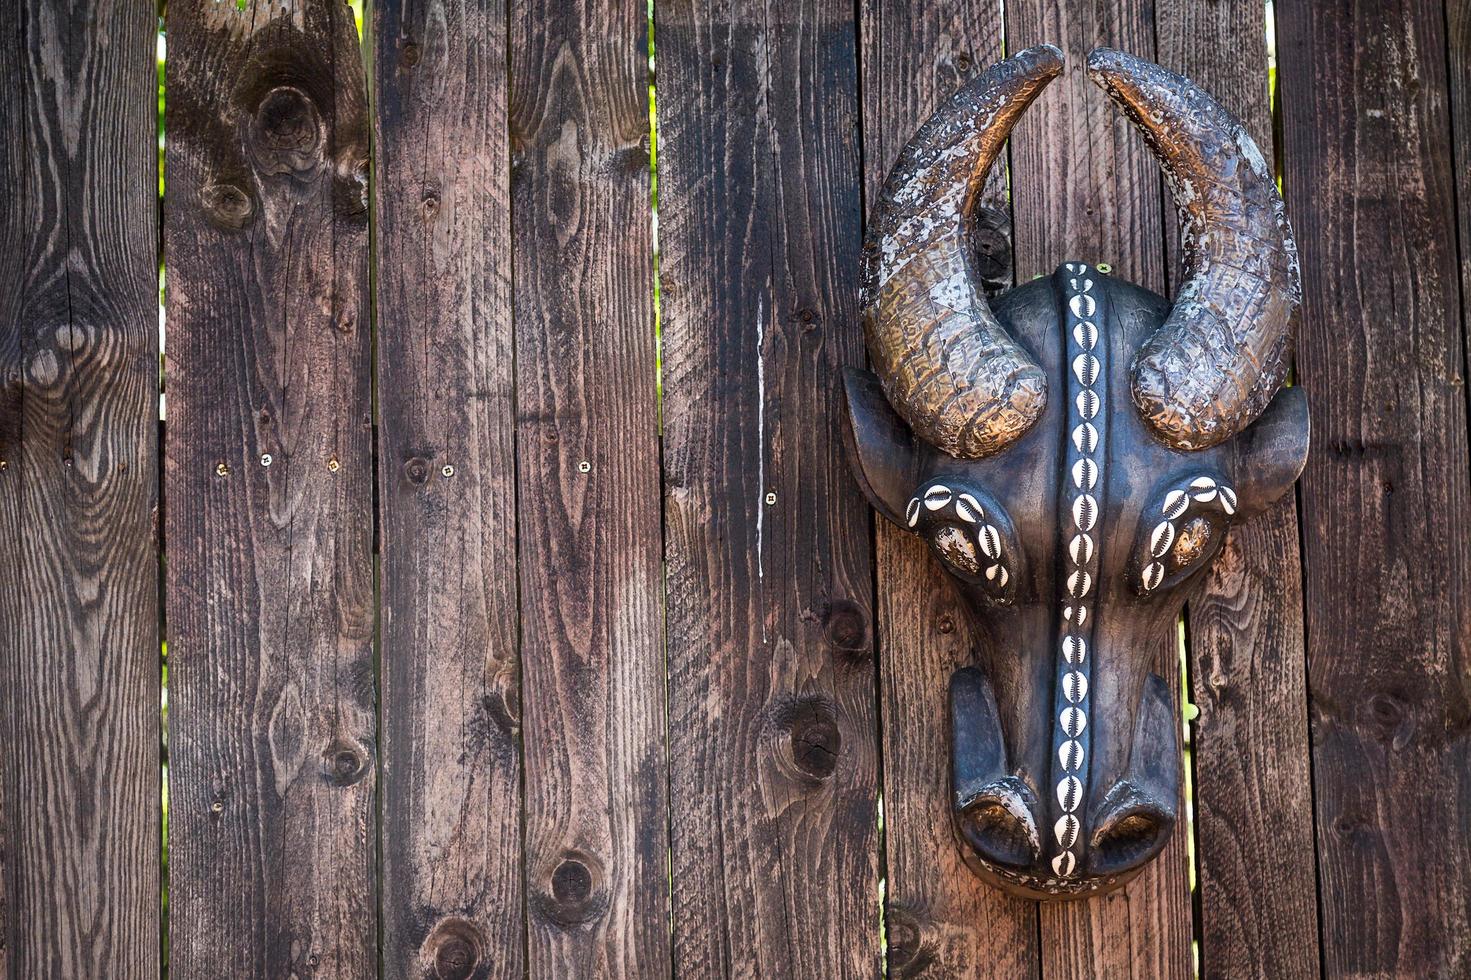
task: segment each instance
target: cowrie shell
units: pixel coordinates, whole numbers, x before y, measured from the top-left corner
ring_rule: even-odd
[[[1082,321],[1075,326],[1073,332],[1073,339],[1077,345],[1087,351],[1093,350],[1098,340],[1098,329],[1092,321]]]
[[[1074,571],[1068,577],[1067,584],[1069,595],[1076,599],[1081,599],[1085,597],[1091,588],[1091,577],[1087,571]]]
[[[1096,302],[1093,297],[1085,295],[1075,295],[1070,299],[1069,306],[1074,315],[1081,318],[1092,316],[1096,310]]]
[[[941,485],[935,485],[926,491],[924,498],[925,506],[930,510],[938,510],[948,505],[954,497],[949,487]]]
[[[957,516],[962,520],[968,523],[975,523],[978,518],[962,499],[956,501],[955,508]]]
[[[1060,711],[1059,719],[1063,732],[1070,738],[1078,738],[1087,727],[1087,718],[1085,713],[1077,707],[1069,706]]]
[[[1162,508],[1162,512],[1167,519],[1173,520],[1179,517],[1189,507],[1189,499],[1183,490],[1172,490],[1166,495]]]
[[[1072,876],[1076,863],[1075,856],[1069,849],[1053,857],[1052,866],[1055,874],[1064,878]]]
[[[1160,562],[1156,561],[1148,564],[1142,572],[1142,583],[1146,591],[1151,591],[1158,587],[1164,576],[1164,567]]]
[[[1079,495],[1074,499],[1072,511],[1075,526],[1081,531],[1087,532],[1092,530],[1096,521],[1098,508],[1097,501],[1092,495],[1085,493]]]
[[[1081,673],[1077,671],[1071,671],[1063,676],[1063,688],[1065,697],[1070,703],[1075,704],[1081,703],[1086,697],[1088,689],[1087,678]]]
[[[1237,497],[1233,490],[1229,487],[1221,486],[1219,490],[1222,509],[1229,516],[1235,514],[1237,506]]]
[[[1092,490],[1096,483],[1098,471],[1096,463],[1090,459],[1081,459],[1076,461],[1072,469],[1072,475],[1075,486],[1082,490]]]
[[[1168,551],[1172,544],[1175,536],[1175,527],[1171,522],[1166,521],[1156,525],[1151,534],[1150,552],[1153,557],[1160,558]]]
[[[999,558],[1001,553],[1001,544],[997,530],[993,525],[983,525],[978,534],[978,538],[982,552],[989,558],[994,560]]]
[[[1080,780],[1073,776],[1066,776],[1057,783],[1056,791],[1060,806],[1064,812],[1074,812],[1080,803],[1083,789]]]
[[[1079,825],[1077,817],[1072,814],[1064,814],[1054,825],[1054,836],[1064,849],[1070,849],[1077,840]]]
[[[1091,454],[1096,450],[1098,439],[1098,431],[1091,422],[1085,422],[1074,428],[1072,436],[1075,447],[1082,453]]]
[[[1075,772],[1080,771],[1084,757],[1084,751],[1080,741],[1070,739],[1063,742],[1058,751],[1059,764],[1065,772]]]
[[[1084,657],[1086,653],[1086,642],[1080,637],[1066,636],[1063,641],[1062,648],[1066,662],[1071,665],[1079,663]]]
[[[1084,353],[1076,356],[1072,362],[1073,373],[1080,383],[1086,386],[1092,386],[1097,379],[1100,369],[1099,360],[1091,354]]]
[[[976,498],[972,495],[965,492],[961,492],[958,499],[974,512],[978,517],[983,518],[985,515],[985,510]]]

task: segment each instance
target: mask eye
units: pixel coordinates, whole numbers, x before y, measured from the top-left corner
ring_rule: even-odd
[[[1017,563],[1021,557],[1009,522],[994,499],[977,488],[958,486],[948,482],[932,481],[917,489],[906,510],[906,519],[909,527],[924,537],[949,571],[964,581],[980,585],[987,595],[1004,604],[1013,601]]]
[[[1236,497],[1233,490],[1213,476],[1199,475],[1170,485],[1142,515],[1139,538],[1135,545],[1132,572],[1137,592],[1146,595],[1175,586],[1208,563],[1218,550],[1225,532],[1236,512]]]

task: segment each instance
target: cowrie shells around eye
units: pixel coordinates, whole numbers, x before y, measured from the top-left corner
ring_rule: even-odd
[[[920,498],[913,498],[909,503],[906,512],[906,520],[908,527],[912,528],[916,526],[920,514],[921,502]]]

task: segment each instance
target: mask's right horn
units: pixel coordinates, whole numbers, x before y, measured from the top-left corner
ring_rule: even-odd
[[[1262,413],[1286,377],[1292,350],[1292,330],[1301,295],[1295,243],[1272,172],[1241,123],[1192,82],[1151,63],[1109,48],[1092,51],[1086,64],[1090,79],[1107,91],[1144,138],[1162,168],[1175,201],[1187,274],[1167,321],[1139,348],[1132,370],[1132,396],[1139,414],[1164,442],[1181,450],[1198,450],[1220,444],[1242,430]]]

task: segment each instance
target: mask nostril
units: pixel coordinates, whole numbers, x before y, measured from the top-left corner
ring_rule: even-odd
[[[1023,869],[1036,861],[1040,848],[1040,843],[1032,813],[1024,788],[998,784],[978,793],[959,807],[956,814],[958,828],[966,843],[984,860],[996,864]]]
[[[1167,841],[1174,822],[1172,815],[1150,805],[1136,806],[1116,811],[1105,819],[1093,837],[1090,863],[1092,871],[1097,874],[1119,873],[1138,867],[1153,857]]]

